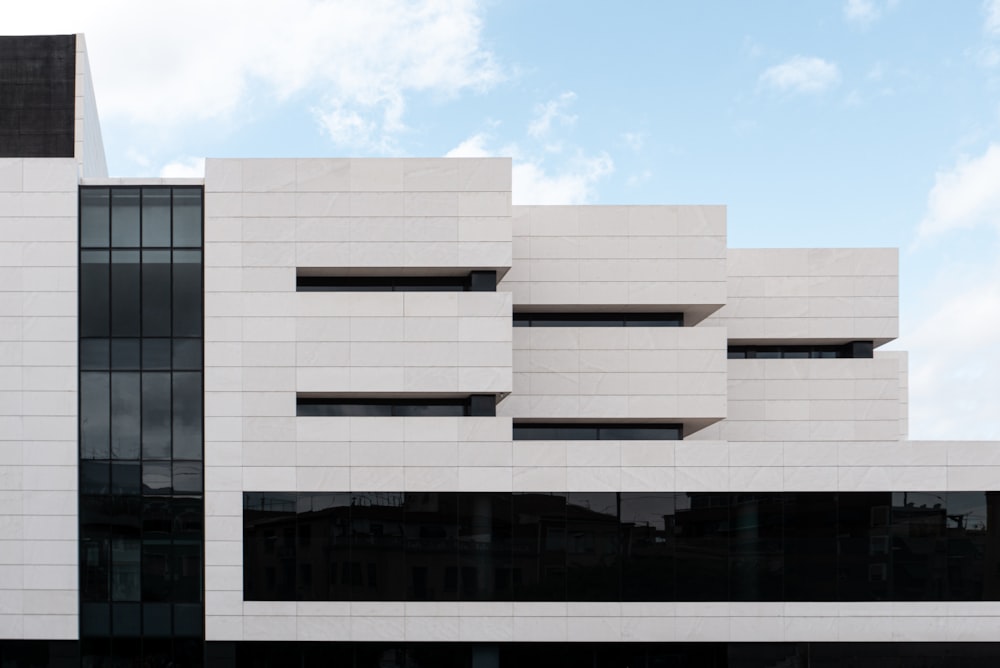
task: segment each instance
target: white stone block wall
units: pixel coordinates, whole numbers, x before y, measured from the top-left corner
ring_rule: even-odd
[[[519,418],[550,419],[642,419],[685,423],[687,434],[726,417],[726,329],[715,327],[570,327],[547,328],[518,327],[513,330],[514,392],[498,407],[503,415]]]
[[[839,343],[854,340],[873,340],[879,345],[898,337],[898,251],[894,249],[730,249],[728,256],[728,300],[725,307],[709,318],[707,324],[728,327],[730,342],[741,343],[806,341]]]
[[[870,359],[728,359],[728,419],[695,434],[691,438],[774,442],[797,441],[887,441],[899,439],[899,367],[897,358],[878,358]]]
[[[527,310],[562,306],[636,310],[684,311],[688,325],[694,324],[726,303],[726,209],[721,206],[518,206],[513,208],[513,267],[501,286],[514,294],[514,304]]]
[[[0,158],[0,638],[76,639],[78,625],[77,462],[77,165],[74,159],[26,159]]]
[[[91,76],[84,34],[76,34],[76,62],[74,154],[80,166],[80,176],[90,178],[102,178],[107,176],[107,168],[100,123],[97,111],[96,97]]]

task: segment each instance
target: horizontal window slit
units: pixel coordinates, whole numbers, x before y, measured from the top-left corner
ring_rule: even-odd
[[[496,399],[494,395],[484,394],[465,397],[424,399],[410,398],[360,398],[342,397],[334,398],[312,397],[297,397],[297,416],[358,417],[411,417],[434,416],[495,416]]]
[[[513,440],[681,440],[683,436],[683,426],[679,424],[665,423],[515,423],[513,427]]]
[[[566,312],[552,313],[528,312],[513,314],[513,326],[518,327],[683,327],[683,313],[640,313]]]
[[[465,275],[449,276],[313,276],[299,275],[296,280],[296,290],[302,292],[455,292],[462,291],[485,292],[496,292],[496,271],[473,271]]]
[[[848,343],[839,345],[728,345],[728,359],[802,359],[873,358],[874,346],[872,341],[853,341]]]

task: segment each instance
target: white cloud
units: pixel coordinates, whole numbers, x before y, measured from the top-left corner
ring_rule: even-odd
[[[476,0],[371,0],[361,3],[345,0],[218,0],[209,3],[191,0],[142,4],[141,11],[129,0],[84,3],[77,0],[38,0],[5,8],[4,31],[10,33],[86,32],[100,113],[105,120],[121,119],[140,125],[174,126],[204,119],[230,120],[237,110],[245,114],[257,104],[308,92],[324,100],[316,115],[336,141],[372,143],[401,130],[406,96],[422,92],[450,96],[465,90],[483,90],[494,85],[504,77],[491,52],[482,45],[480,8]]]
[[[512,181],[514,204],[583,204],[593,201],[594,188],[599,181],[614,172],[614,162],[606,152],[602,152],[595,156],[587,156],[580,154],[561,170],[554,173],[547,171],[542,161],[515,162],[513,166]]]
[[[879,18],[881,11],[872,0],[847,0],[843,10],[846,19],[851,22],[863,25],[867,25]]]
[[[869,26],[880,19],[884,13],[891,10],[898,4],[898,0],[846,0],[843,7],[844,18],[849,22],[864,28]]]
[[[919,240],[951,231],[989,225],[1000,231],[1000,144],[992,143],[984,154],[976,158],[964,158],[951,170],[938,172],[933,186],[928,197],[927,212],[918,229]]]
[[[990,35],[996,37],[1000,37],[1000,0],[985,0],[984,5],[984,9],[986,16],[984,29]]]
[[[576,93],[569,91],[561,94],[558,98],[536,106],[535,112],[537,116],[528,124],[528,135],[534,138],[539,139],[548,136],[552,128],[553,120],[563,125],[572,125],[577,120],[577,116],[566,112],[567,108],[572,105],[576,98]]]
[[[1000,381],[1000,292],[1000,268],[986,264],[959,262],[949,265],[935,276],[929,290],[921,296],[923,303],[936,305],[899,343],[910,351],[910,433],[912,438],[933,439],[1000,439]]]
[[[645,134],[638,132],[625,132],[620,135],[622,140],[631,150],[638,152],[642,150],[645,142]]]
[[[169,163],[163,166],[159,175],[162,178],[203,178],[205,171],[205,158],[182,158]]]
[[[652,177],[652,173],[649,169],[641,171],[641,173],[630,175],[626,181],[626,186],[630,188],[636,188],[648,182]]]
[[[822,92],[839,84],[841,78],[839,68],[835,63],[816,57],[806,57],[797,55],[788,60],[765,70],[760,77],[760,82],[765,85],[781,92],[804,93],[817,93]]]
[[[486,133],[480,133],[470,137],[462,142],[457,146],[446,153],[444,157],[491,157],[493,154],[485,147],[488,140]]]

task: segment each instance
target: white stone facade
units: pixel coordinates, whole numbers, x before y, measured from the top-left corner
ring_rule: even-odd
[[[990,489],[1000,472],[1000,445],[901,441],[905,428],[905,355],[876,353],[875,359],[727,360],[727,343],[839,343],[862,338],[884,343],[897,335],[895,250],[743,250],[726,253],[724,210],[718,207],[510,207],[509,161],[497,159],[385,160],[209,160],[206,179],[206,639],[484,641],[991,640],[1000,620],[999,603],[584,603],[270,602],[242,600],[242,491],[850,491]],[[498,394],[497,418],[295,418],[295,393],[360,395]],[[347,274],[395,274],[491,268],[504,275],[496,293],[295,293],[295,275],[321,269]],[[512,419],[661,420],[685,424],[684,441],[510,441]],[[686,315],[685,328],[511,328],[511,310],[676,311]]]
[[[885,249],[727,250],[723,206],[512,207],[510,159],[210,159],[204,180],[107,179],[82,40],[78,45],[76,156],[62,159],[0,158],[0,639],[74,639],[78,637],[77,388],[78,185],[204,184],[205,640],[715,642],[742,641],[995,641],[1000,618],[998,601],[924,602],[279,602],[243,600],[243,492],[441,491],[578,492],[976,491],[996,489],[1000,474],[1000,443],[907,441],[906,355],[878,351],[864,359],[728,359],[728,345],[831,345],[866,340],[879,346],[898,336],[897,252]],[[296,417],[297,397],[459,397],[495,395],[496,417]],[[514,441],[511,426],[518,420],[663,422],[682,425],[683,441]],[[437,276],[496,271],[496,292],[298,292],[298,276]],[[513,327],[514,312],[683,313],[684,327]]]

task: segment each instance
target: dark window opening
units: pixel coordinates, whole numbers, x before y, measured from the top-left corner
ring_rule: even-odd
[[[873,341],[854,341],[840,345],[729,345],[728,350],[728,359],[798,359],[873,358],[874,346]]]
[[[640,423],[516,423],[513,426],[513,440],[681,440],[683,436],[683,426],[679,424]]]
[[[468,397],[429,399],[391,398],[368,399],[364,398],[297,398],[297,416],[380,417],[463,416],[495,416],[496,400],[494,395],[472,395]]]
[[[470,291],[479,292],[496,290],[496,271],[473,271],[466,275],[446,276],[296,276],[296,290],[302,292],[439,292]]]
[[[683,327],[683,313],[627,313],[575,312],[545,313],[525,312],[513,314],[513,327]]]

